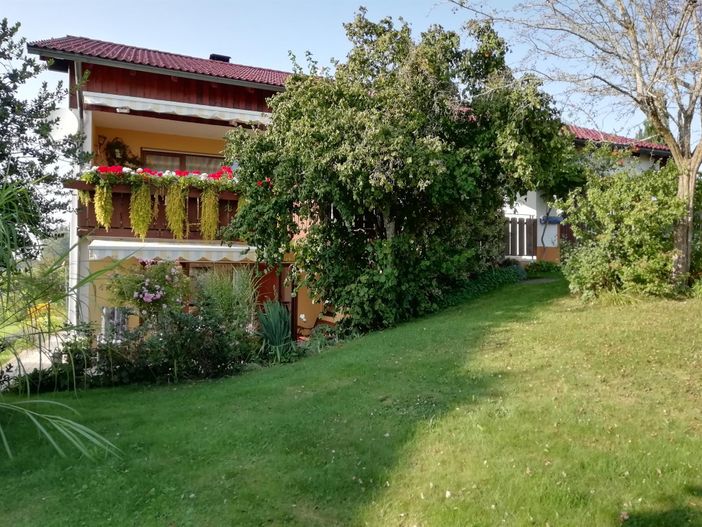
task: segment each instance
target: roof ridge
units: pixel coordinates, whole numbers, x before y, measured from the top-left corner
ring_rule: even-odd
[[[273,73],[277,73],[285,75],[292,75],[293,72],[265,67],[248,65],[244,64],[230,62],[216,61],[208,58],[200,57],[156,49],[98,39],[76,35],[67,35],[65,36],[38,40],[28,43],[29,46],[38,45],[42,44],[46,45],[52,41],[67,39],[79,39],[97,44],[104,44],[112,46],[117,46],[123,48],[130,48],[136,50],[156,53],[188,60],[198,60],[208,62],[213,62],[219,65],[224,64],[237,67],[268,71]],[[118,59],[114,59],[122,62],[126,62]],[[86,53],[75,53],[84,55]]]

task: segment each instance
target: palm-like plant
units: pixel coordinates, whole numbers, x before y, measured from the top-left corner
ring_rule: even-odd
[[[0,283],[2,290],[0,297],[0,330],[24,318],[24,314],[34,309],[39,301],[58,302],[97,276],[93,274],[81,281],[69,291],[57,291],[48,280],[46,288],[40,287],[25,295],[12,294],[21,273],[32,273],[31,268],[16,250],[31,240],[31,225],[27,224],[35,219],[34,203],[24,187],[18,184],[7,183],[0,185]],[[21,415],[31,422],[45,439],[64,457],[65,452],[61,445],[62,440],[78,450],[81,454],[91,457],[93,448],[97,447],[108,453],[118,454],[118,448],[108,440],[96,432],[72,419],[44,409],[49,407],[55,410],[74,410],[59,402],[29,399],[18,402],[5,402],[0,399],[0,442],[8,456],[13,457],[6,431],[7,424],[3,423],[3,415]],[[66,252],[40,271],[42,278],[56,271],[57,267],[63,265],[68,253]],[[36,332],[52,330],[50,323],[48,328],[38,328]],[[43,283],[41,279],[35,283]]]

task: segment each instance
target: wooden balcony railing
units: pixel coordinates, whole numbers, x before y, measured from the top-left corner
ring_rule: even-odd
[[[64,184],[65,188],[87,191],[91,193],[91,202],[87,207],[80,203],[77,211],[78,227],[78,235],[83,236],[89,234],[96,236],[121,237],[133,237],[129,215],[129,204],[132,187],[125,184],[112,186],[113,213],[111,227],[107,230],[97,224],[94,206],[94,185],[76,180],[72,180]],[[201,240],[200,225],[200,210],[199,201],[202,191],[191,187],[186,205],[187,211],[188,233],[185,239],[194,240]],[[164,197],[154,189],[153,198],[158,200],[157,207],[158,212],[147,233],[147,238],[154,238],[173,239],[173,235],[167,226],[165,215],[165,208]],[[238,196],[232,191],[221,191],[219,195],[219,226],[223,227],[229,224],[236,213],[238,201]]]

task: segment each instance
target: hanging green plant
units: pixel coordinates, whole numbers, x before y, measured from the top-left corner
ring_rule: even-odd
[[[219,193],[211,187],[204,190],[200,199],[201,203],[200,231],[203,240],[213,240],[216,236],[219,224]]]
[[[97,184],[95,188],[94,203],[96,222],[108,232],[111,225],[113,210],[112,193],[112,189],[109,183],[103,182]]]
[[[78,199],[80,204],[87,208],[90,204],[91,203],[91,199],[90,192],[86,190],[79,190],[78,193]]]
[[[129,212],[131,225],[133,233],[143,240],[146,236],[153,217],[150,185],[143,184],[133,189],[130,199],[130,208]]]
[[[188,188],[179,184],[172,184],[167,190],[165,200],[165,213],[167,225],[172,234],[175,239],[184,239],[186,228],[186,208]]]

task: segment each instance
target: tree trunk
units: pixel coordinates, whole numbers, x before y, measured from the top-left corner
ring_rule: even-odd
[[[383,220],[386,238],[388,241],[393,239],[395,236],[395,221],[390,219],[391,218],[390,213],[390,208],[388,207],[383,213]]]
[[[673,264],[673,280],[680,282],[687,282],[690,269],[693,238],[694,198],[696,175],[696,170],[692,170],[688,167],[680,167],[681,172],[678,178],[678,189],[677,196],[685,205],[684,215],[675,227],[674,234],[674,244],[675,254]]]

